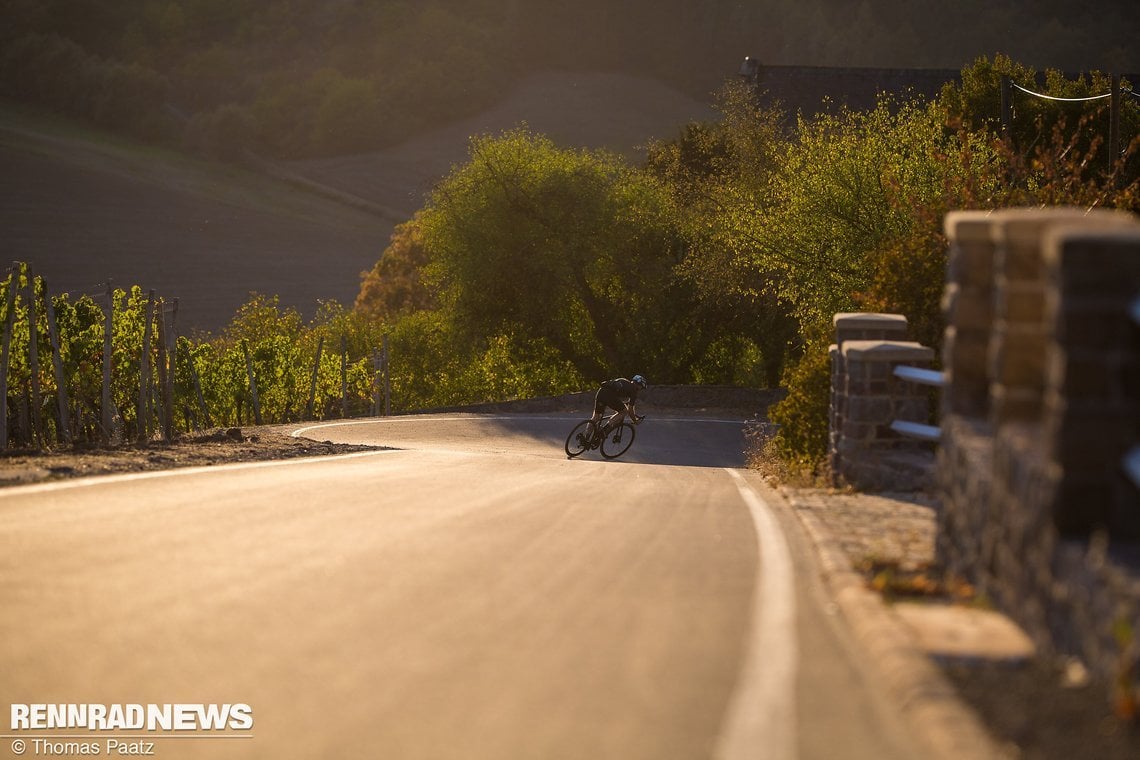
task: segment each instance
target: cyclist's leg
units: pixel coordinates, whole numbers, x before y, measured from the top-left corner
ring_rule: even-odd
[[[599,389],[595,397],[593,413],[590,421],[595,424],[600,420],[606,406],[604,395],[604,389]]]
[[[601,419],[607,408],[620,409],[623,405],[620,399],[615,392],[603,387],[597,393],[595,399],[593,415],[591,419],[591,430],[597,430]]]

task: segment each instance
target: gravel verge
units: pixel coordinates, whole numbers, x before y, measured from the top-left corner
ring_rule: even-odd
[[[71,478],[172,469],[176,468],[342,454],[384,448],[315,441],[291,436],[280,427],[267,427],[217,429],[195,434],[184,435],[169,443],[159,442],[138,443],[104,447],[68,447],[43,452],[11,451],[0,458],[0,486],[28,484]]]

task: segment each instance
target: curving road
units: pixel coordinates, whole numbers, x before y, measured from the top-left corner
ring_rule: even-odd
[[[743,467],[741,424],[724,420],[648,419],[627,456],[609,463],[593,453],[568,461],[561,447],[573,417],[440,415],[326,424],[295,431],[318,440],[380,444],[391,449],[358,455],[110,477],[0,490],[0,706],[49,703],[245,703],[253,709],[253,729],[151,736],[161,757],[567,759],[634,758],[910,758],[918,756],[821,591],[811,552],[791,517]],[[4,722],[0,759],[33,734]],[[59,741],[87,741],[85,732],[45,730]],[[102,743],[138,739],[120,730],[93,737]]]

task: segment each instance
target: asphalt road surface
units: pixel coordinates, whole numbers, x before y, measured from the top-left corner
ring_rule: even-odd
[[[604,462],[596,452],[568,461],[562,447],[572,416],[457,416],[400,417],[326,425],[298,431],[309,438],[393,447],[366,454],[69,481],[0,490],[0,708],[6,711],[0,757],[72,754],[89,742],[105,757],[128,747],[166,758],[617,759],[774,758],[915,758],[921,754],[878,688],[821,589],[811,553],[792,516],[765,500],[763,484],[743,467],[741,424],[732,421],[648,419],[625,458]],[[238,717],[223,731],[203,730],[201,718],[181,730],[138,731],[111,723],[102,731],[51,725],[50,712],[32,706],[68,704],[248,706],[252,727]],[[39,724],[14,721],[24,707]]]

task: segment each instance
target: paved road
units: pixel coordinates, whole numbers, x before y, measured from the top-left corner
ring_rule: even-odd
[[[595,453],[569,461],[560,448],[572,418],[437,416],[350,423],[305,430],[309,438],[391,445],[391,450],[352,456],[78,481],[0,491],[0,705],[44,703],[245,703],[253,709],[253,730],[156,739],[155,755],[170,758],[622,758],[910,758],[919,756],[862,665],[818,584],[810,551],[789,515],[764,501],[762,485],[741,467],[741,426],[723,421],[650,419],[625,459],[606,463]],[[0,741],[0,757],[9,756],[13,732]]]

